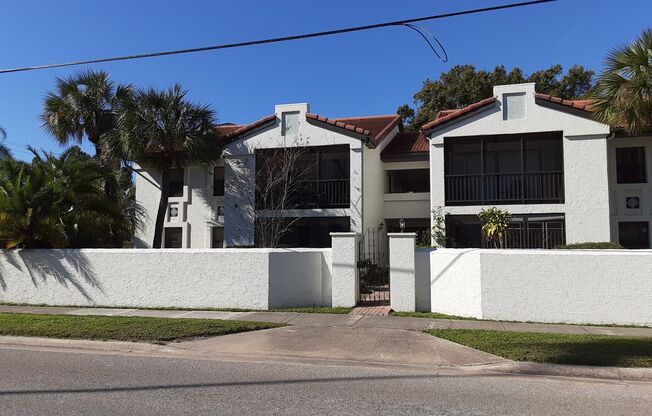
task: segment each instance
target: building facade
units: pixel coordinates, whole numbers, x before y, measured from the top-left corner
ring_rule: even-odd
[[[631,138],[618,128],[593,121],[589,100],[564,100],[535,92],[535,84],[494,86],[493,96],[464,108],[441,111],[436,118],[417,132],[405,131],[399,115],[329,118],[311,113],[308,104],[277,105],[273,114],[246,125],[225,124],[217,127],[224,144],[223,157],[211,168],[192,166],[170,171],[168,184],[161,184],[161,172],[146,166],[137,166],[136,197],[147,213],[145,227],[136,233],[135,246],[151,248],[161,187],[167,185],[169,193],[163,234],[164,246],[184,248],[256,247],[261,245],[265,220],[278,219],[292,225],[277,244],[286,247],[330,247],[330,231],[354,231],[368,237],[368,243],[382,246],[386,232],[418,231],[421,244],[429,244],[432,228],[441,227],[448,247],[488,247],[482,236],[478,212],[493,206],[509,211],[513,216],[504,245],[515,248],[551,248],[570,243],[615,241],[628,248],[650,248],[649,226],[652,219],[652,192],[647,173],[652,167],[652,135]],[[285,173],[284,163],[267,163],[290,148],[301,151],[291,159],[300,173],[299,198],[286,206],[261,191],[261,180]]]

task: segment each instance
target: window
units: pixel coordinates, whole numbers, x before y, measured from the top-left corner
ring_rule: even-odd
[[[503,94],[503,119],[507,120],[526,119],[526,99],[525,93],[514,93],[510,94]]]
[[[179,169],[170,169],[168,172],[168,197],[183,197],[184,177],[184,168]]]
[[[628,183],[646,183],[645,151],[644,147],[625,147],[623,148],[616,148],[616,159],[617,183],[621,184]]]
[[[182,248],[182,227],[164,228],[164,248]]]
[[[213,196],[224,196],[225,185],[224,178],[224,166],[214,167],[213,174]]]
[[[650,248],[649,239],[649,227],[648,222],[619,222],[619,243],[624,247],[628,249],[646,249]]]
[[[293,217],[289,232],[281,236],[279,244],[280,247],[295,247],[324,248],[331,247],[331,232],[346,232],[350,231],[350,217],[305,217],[297,220]],[[267,231],[259,228],[256,234],[258,239]],[[261,226],[260,222],[257,226]]]
[[[388,193],[408,193],[412,192],[417,193],[425,193],[429,192],[429,169],[410,169],[408,170],[392,170],[387,172],[388,178]]]
[[[565,216],[561,214],[531,214],[527,215],[516,215],[512,218],[503,243],[505,248],[515,248],[526,249],[539,248],[552,249],[565,243]],[[453,248],[473,248],[494,247],[493,243],[487,241],[483,238],[481,230],[482,224],[478,217],[474,215],[447,215],[445,220],[446,234],[446,247]]]
[[[564,198],[563,149],[562,132],[547,132],[512,135],[499,135],[476,137],[453,137],[444,139],[445,177],[445,197],[446,205],[481,205],[563,203]]]
[[[212,230],[212,242],[211,247],[214,248],[223,248],[224,244],[224,228],[222,227],[213,227]]]
[[[282,115],[282,135],[287,136],[296,136],[299,130],[299,126],[300,112],[283,112]]]

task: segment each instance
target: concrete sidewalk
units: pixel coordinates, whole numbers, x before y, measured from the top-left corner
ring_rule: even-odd
[[[634,327],[621,327],[505,322],[422,318],[390,316],[372,316],[348,314],[330,314],[256,311],[252,312],[230,312],[197,310],[193,311],[105,308],[53,307],[0,305],[0,312],[47,314],[119,316],[163,317],[168,318],[193,318],[216,319],[286,323],[293,326],[313,326],[363,328],[394,329],[421,331],[428,329],[474,329],[519,332],[560,333],[564,334],[630,336],[652,337],[652,328]]]

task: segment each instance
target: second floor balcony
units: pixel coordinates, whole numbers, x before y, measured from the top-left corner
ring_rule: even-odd
[[[445,139],[445,205],[483,205],[564,203],[563,143],[560,131],[534,134],[491,136]]]

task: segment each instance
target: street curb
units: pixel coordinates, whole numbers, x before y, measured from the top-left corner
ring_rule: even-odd
[[[633,368],[569,365],[541,363],[521,362],[509,362],[499,364],[482,366],[484,370],[497,373],[504,374],[534,375],[564,377],[601,379],[605,380],[652,381],[652,368],[643,368],[637,367]]]

